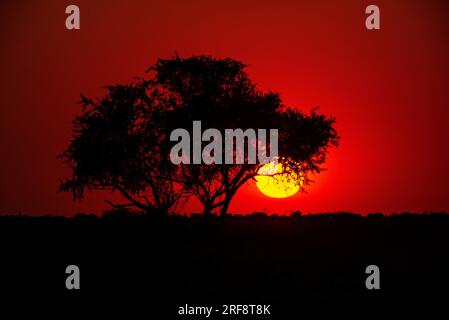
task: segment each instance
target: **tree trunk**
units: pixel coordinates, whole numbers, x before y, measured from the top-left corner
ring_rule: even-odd
[[[222,208],[221,207],[220,213],[220,217],[223,218],[226,216],[229,208],[230,203],[232,199],[235,194],[235,191],[230,191],[226,193]]]
[[[203,211],[203,215],[206,216],[210,216],[212,213],[212,203],[209,201],[207,201],[203,203],[204,208]]]
[[[227,215],[228,207],[229,209],[230,199],[225,199],[225,201],[220,211],[220,217],[223,218]]]

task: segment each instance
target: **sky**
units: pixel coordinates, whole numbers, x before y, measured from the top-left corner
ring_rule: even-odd
[[[318,105],[321,113],[335,116],[341,140],[340,147],[330,150],[326,171],[313,178],[315,182],[306,188],[307,192],[285,199],[267,198],[251,183],[240,189],[232,203],[229,212],[244,213],[259,211],[282,213],[297,210],[307,213],[343,211],[360,212],[404,212],[449,211],[449,150],[448,146],[449,130],[449,51],[447,14],[449,7],[444,1],[332,1],[323,0],[307,1],[135,1],[20,1],[0,2],[0,184],[0,214],[58,214],[70,216],[78,212],[100,213],[109,207],[103,201],[111,196],[104,192],[89,192],[83,201],[73,201],[72,195],[58,191],[59,180],[71,173],[58,157],[68,145],[73,116],[80,113],[79,96],[101,97],[105,85],[130,82],[134,76],[139,76],[159,58],[169,58],[176,52],[182,56],[206,54],[218,57],[229,57],[248,63],[247,72],[261,89],[279,92],[285,104],[306,111]],[[65,29],[65,7],[71,4],[79,5],[81,15],[81,30]],[[365,29],[365,7],[374,3],[380,7],[381,30]],[[200,211],[197,201],[189,201],[184,210]]]

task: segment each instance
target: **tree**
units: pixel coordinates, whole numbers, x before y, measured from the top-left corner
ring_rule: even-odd
[[[175,165],[169,161],[169,153],[174,144],[169,138],[172,131],[178,128],[184,128],[192,134],[192,123],[199,120],[204,128],[214,128],[222,132],[227,129],[275,128],[279,130],[279,160],[283,165],[284,171],[273,174],[290,174],[293,180],[302,177],[309,183],[308,174],[322,169],[329,147],[337,144],[339,139],[334,127],[335,119],[318,114],[316,108],[309,114],[305,114],[296,109],[285,106],[276,92],[261,92],[249,78],[244,69],[246,65],[230,58],[218,59],[207,56],[197,56],[183,58],[176,56],[170,59],[160,59],[148,71],[148,79],[138,78],[131,85],[107,87],[107,95],[95,103],[89,99],[82,97],[83,114],[75,118],[73,136],[70,146],[63,156],[72,168],[72,177],[64,181],[61,186],[63,190],[74,192],[74,196],[81,197],[85,188],[93,189],[97,188],[118,190],[130,201],[124,205],[138,207],[142,209],[154,208],[169,209],[187,194],[196,196],[204,206],[204,215],[216,211],[222,216],[226,215],[231,201],[240,187],[257,176],[262,163],[248,164],[248,153],[244,154],[244,164],[183,164]],[[267,153],[273,148],[267,139]],[[245,148],[251,142],[245,139]],[[194,141],[202,146],[204,142]]]
[[[259,91],[244,70],[246,65],[232,59],[216,59],[206,56],[183,58],[176,56],[172,59],[160,60],[149,70],[155,72],[153,83],[177,97],[177,104],[170,114],[169,124],[176,128],[191,128],[193,120],[200,120],[204,128],[217,128],[222,132],[228,128],[240,128],[244,130],[251,128],[279,128],[279,161],[283,163],[284,171],[272,175],[288,175],[293,178],[302,177],[309,184],[308,173],[318,172],[322,169],[329,147],[338,143],[338,136],[334,127],[335,119],[318,114],[315,108],[309,116],[296,109],[285,107],[277,93]],[[262,164],[249,164],[245,153],[245,164],[179,165],[185,184],[202,203],[204,207],[204,213],[208,214],[217,209],[222,216],[226,215],[230,203],[239,188],[248,181],[256,177]],[[268,143],[267,148],[272,148]]]
[[[182,185],[176,184],[174,177],[177,168],[166,158],[162,156],[168,152],[167,136],[164,131],[159,129],[158,125],[166,111],[172,105],[170,100],[154,91],[150,92],[148,83],[140,78],[128,85],[116,85],[107,87],[107,94],[96,102],[83,96],[80,102],[82,106],[82,114],[75,117],[73,122],[72,139],[68,148],[61,156],[72,169],[72,176],[63,180],[60,187],[62,191],[71,191],[76,199],[82,198],[86,189],[119,191],[128,202],[121,204],[116,204],[106,200],[113,208],[136,207],[147,212],[156,210],[165,213],[173,209],[178,202],[183,200],[184,193]]]

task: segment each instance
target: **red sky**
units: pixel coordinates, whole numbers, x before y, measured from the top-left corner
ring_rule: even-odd
[[[285,103],[306,110],[318,105],[323,113],[335,115],[338,121],[337,127],[342,137],[340,148],[331,150],[327,171],[316,177],[307,194],[300,194],[288,199],[270,199],[261,194],[254,185],[248,185],[238,193],[230,208],[231,212],[300,210],[307,213],[347,210],[364,213],[371,212],[449,210],[449,144],[449,82],[448,5],[441,1],[304,1],[108,1],[13,1],[0,3],[0,145],[1,155],[0,178],[0,214],[14,213],[33,214],[72,214],[76,212],[102,212],[107,206],[102,202],[106,194],[89,194],[83,202],[73,202],[71,195],[57,192],[59,179],[68,174],[68,170],[56,157],[67,147],[73,115],[79,112],[79,95],[100,96],[104,85],[129,82],[133,76],[140,75],[159,57],[166,58],[177,52],[181,55],[208,54],[219,57],[230,57],[249,63],[248,73],[263,88],[279,92]],[[368,31],[365,27],[365,6],[376,3],[381,9],[381,31]],[[65,6],[76,3],[81,9],[81,31],[65,30]],[[197,204],[191,201],[186,210],[198,210]]]

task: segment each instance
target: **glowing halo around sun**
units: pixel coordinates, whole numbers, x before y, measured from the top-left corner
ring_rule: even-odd
[[[280,163],[276,163],[271,162],[262,166],[258,171],[258,175],[255,177],[256,181],[256,185],[260,192],[269,197],[276,198],[286,198],[292,196],[297,193],[300,189],[303,183],[303,177],[299,176],[293,172],[279,173],[284,171],[284,166]],[[280,174],[273,175],[277,173]]]

